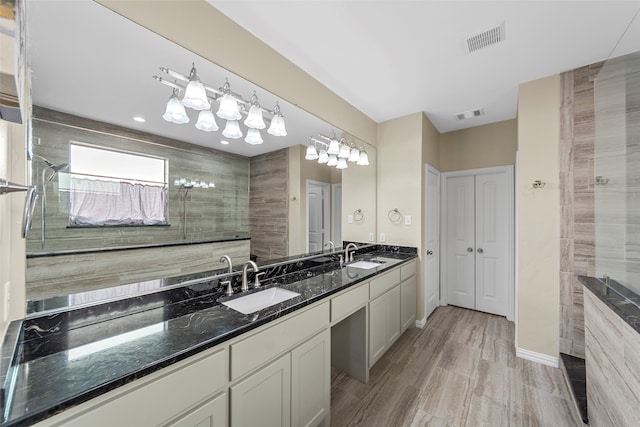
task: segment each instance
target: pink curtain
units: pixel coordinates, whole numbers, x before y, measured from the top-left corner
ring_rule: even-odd
[[[124,182],[103,181],[72,177],[71,182],[70,207],[70,225],[153,225],[166,223],[166,202],[167,192],[164,186],[143,185]]]

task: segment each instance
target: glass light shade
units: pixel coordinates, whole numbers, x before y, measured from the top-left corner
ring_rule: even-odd
[[[332,154],[336,155],[339,154],[340,150],[340,143],[335,139],[334,139],[330,141],[329,147],[327,151],[328,154]]]
[[[329,166],[337,166],[338,162],[338,159],[336,155],[334,154],[330,154],[329,157],[327,164]]]
[[[349,146],[345,145],[340,145],[340,149],[338,155],[339,158],[345,158],[345,159],[350,157],[350,150]]]
[[[239,122],[236,120],[227,120],[227,122],[225,128],[222,133],[225,137],[233,139],[238,139],[242,137],[243,135],[241,130],[239,126]]]
[[[307,160],[315,160],[319,158],[318,152],[317,152],[316,148],[312,145],[311,145],[307,147],[305,158]]]
[[[367,155],[366,151],[361,151],[359,155],[359,159],[357,163],[357,165],[369,165],[368,155]]]
[[[319,152],[318,163],[322,164],[326,164],[328,162],[329,158],[329,156],[327,152],[323,147]]]
[[[195,126],[198,129],[206,132],[217,131],[219,128],[215,120],[215,118],[211,110],[201,110],[198,116],[198,120]]]
[[[163,119],[169,122],[179,124],[189,123],[189,118],[186,113],[184,106],[180,101],[174,93],[169,100],[167,104]]]
[[[205,87],[196,75],[194,75],[190,80],[186,87],[184,96],[181,103],[186,107],[196,110],[206,110],[212,107],[207,97]]]
[[[248,128],[257,129],[265,129],[266,125],[263,119],[262,110],[259,106],[253,104],[250,108],[248,115],[244,122],[244,123]]]
[[[263,140],[261,136],[260,131],[257,129],[249,128],[247,134],[245,141],[246,142],[253,145],[262,144]]]
[[[278,114],[272,118],[270,126],[267,132],[272,135],[277,136],[286,136],[287,134],[283,117]]]
[[[216,114],[220,118],[228,120],[238,120],[241,118],[241,114],[239,110],[238,104],[235,98],[229,94],[224,94],[220,101],[220,105],[218,110]]]
[[[348,168],[347,160],[344,158],[339,158],[336,167],[338,169],[344,169]]]
[[[350,153],[350,155],[348,159],[349,162],[356,162],[359,160],[360,152],[357,148],[353,147],[352,146]]]

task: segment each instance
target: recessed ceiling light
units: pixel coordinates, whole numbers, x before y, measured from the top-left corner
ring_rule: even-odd
[[[133,120],[137,122],[143,123],[146,122],[146,118],[145,120],[144,118],[140,116],[137,116],[133,117]]]
[[[229,141],[225,140],[221,140],[220,143],[224,145],[228,145],[229,143]]]

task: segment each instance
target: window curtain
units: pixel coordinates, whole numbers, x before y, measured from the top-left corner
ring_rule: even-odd
[[[70,184],[70,225],[147,225],[166,224],[166,205],[167,191],[164,186],[145,185],[137,183],[106,181],[72,177]]]

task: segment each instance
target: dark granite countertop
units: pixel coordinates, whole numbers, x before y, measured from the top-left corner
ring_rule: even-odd
[[[623,285],[613,280],[609,280],[607,285],[603,280],[596,278],[584,276],[578,276],[578,280],[597,297],[602,301],[637,332],[640,333],[640,296]]]
[[[13,362],[4,380],[5,394],[5,418],[0,427],[30,425],[223,342],[321,300],[416,257],[415,249],[372,246],[358,252],[357,258],[385,257],[386,263],[369,270],[339,266],[337,253],[295,260],[264,268],[263,288],[277,286],[297,292],[300,296],[249,315],[244,315],[220,304],[226,299],[220,281],[230,278],[238,293],[239,277],[238,272],[156,292],[31,317],[11,324],[5,342],[17,341]],[[3,363],[8,363],[5,354],[12,353],[3,347]]]

